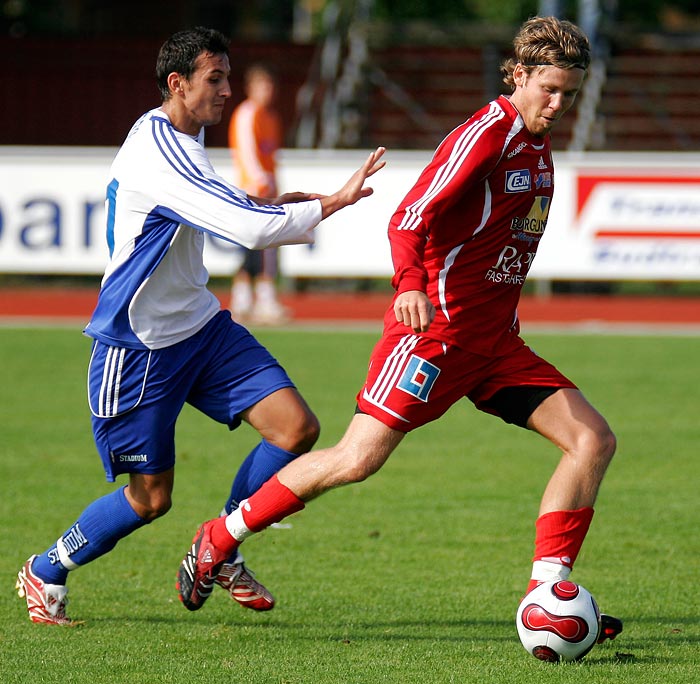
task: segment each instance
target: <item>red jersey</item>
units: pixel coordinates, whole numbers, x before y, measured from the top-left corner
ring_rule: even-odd
[[[549,137],[538,138],[530,134],[518,112],[506,96],[499,96],[450,133],[438,147],[433,157],[392,217],[388,231],[395,274],[391,283],[398,293],[417,289],[426,293],[436,308],[436,316],[426,336],[481,354],[500,353],[518,332],[517,306],[521,291],[545,228],[553,192],[554,173]],[[406,334],[406,326],[396,321],[392,306],[385,315],[385,334]]]

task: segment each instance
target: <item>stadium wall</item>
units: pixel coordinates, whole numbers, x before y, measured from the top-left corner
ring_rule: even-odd
[[[3,66],[3,89],[6,94],[0,109],[0,145],[119,146],[134,122],[144,113],[161,102],[155,81],[155,60],[167,29],[160,25],[154,37],[30,37],[14,38],[0,35],[0,59]],[[283,88],[279,91],[276,104],[286,130],[291,133],[296,123],[296,95],[304,82],[315,54],[315,46],[283,43],[253,43],[246,41],[232,43],[229,49],[232,93],[225,106],[223,117],[228,120],[236,104],[244,99],[243,82],[245,69],[253,62],[263,62],[273,67]],[[210,146],[225,146],[227,142],[227,126],[221,125],[209,129],[207,139]]]

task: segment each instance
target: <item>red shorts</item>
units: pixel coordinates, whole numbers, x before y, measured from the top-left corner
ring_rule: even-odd
[[[498,356],[488,357],[471,353],[454,346],[414,334],[383,337],[372,351],[367,379],[364,387],[357,396],[359,410],[374,417],[393,429],[408,432],[440,417],[456,402],[463,397],[469,398],[479,410],[499,415],[498,407],[487,402],[501,389],[516,387],[577,388],[574,384],[552,365],[537,355],[518,337],[514,337],[512,349]]]

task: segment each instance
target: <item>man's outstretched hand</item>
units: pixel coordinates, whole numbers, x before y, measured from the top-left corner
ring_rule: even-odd
[[[341,189],[330,195],[323,197],[319,197],[322,207],[322,219],[326,218],[344,207],[354,204],[362,198],[370,196],[373,192],[373,188],[363,186],[366,180],[384,167],[386,162],[381,159],[385,151],[385,147],[379,147],[370,154],[364,163],[350,178]]]

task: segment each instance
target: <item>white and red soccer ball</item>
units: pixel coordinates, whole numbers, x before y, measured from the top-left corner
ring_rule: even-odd
[[[525,649],[538,659],[551,662],[579,660],[585,656],[597,642],[600,630],[600,613],[596,602],[590,592],[580,585],[565,580],[561,581],[543,583],[527,594],[519,606],[516,617],[516,625],[520,640]]]

